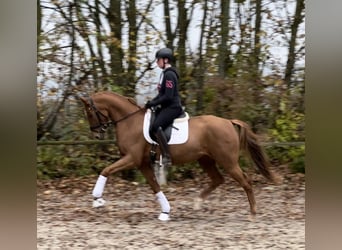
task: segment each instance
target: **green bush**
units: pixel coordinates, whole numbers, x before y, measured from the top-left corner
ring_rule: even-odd
[[[61,145],[55,146],[46,145],[42,146],[37,146],[37,177],[41,179],[50,179],[71,176],[83,176],[98,173],[100,169],[102,169],[111,163],[105,160],[101,160],[97,152],[99,151],[96,147],[96,145],[87,146],[85,145]]]
[[[305,147],[304,145],[298,146],[279,146],[275,145],[271,147],[267,147],[266,151],[270,159],[275,165],[288,164],[293,173],[297,173],[295,172],[305,173]]]
[[[290,163],[290,167],[294,173],[295,172],[305,173],[305,146],[303,145],[296,148],[298,150],[295,150],[291,149],[289,153],[292,160]]]
[[[281,113],[275,121],[275,127],[269,130],[270,136],[273,141],[282,143],[298,141],[304,141],[304,136],[301,127],[303,127],[304,121],[304,114],[299,113],[294,111],[295,110],[286,109],[284,103],[281,103]],[[298,172],[305,173],[305,164],[304,160],[305,156],[305,145],[298,146],[294,145],[295,146],[274,146],[268,149],[267,151],[272,161],[275,161],[279,164],[288,164],[293,172]]]

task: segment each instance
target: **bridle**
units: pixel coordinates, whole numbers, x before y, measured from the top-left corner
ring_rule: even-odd
[[[106,129],[111,125],[115,125],[120,122],[139,112],[144,109],[138,106],[137,106],[139,109],[133,112],[128,114],[121,118],[115,121],[113,121],[107,116],[97,109],[92,99],[89,96],[89,102],[92,109],[94,111],[98,121],[98,125],[92,126],[90,126],[90,130],[97,133],[105,133]],[[106,121],[104,123],[103,121],[100,117],[105,118]]]
[[[113,123],[109,118],[96,108],[96,107],[92,99],[89,97],[90,108],[94,111],[95,114],[98,121],[98,125],[92,126],[90,126],[90,130],[94,132],[105,133],[105,132],[109,125],[110,125]],[[104,121],[103,123],[103,119],[101,119],[101,117],[106,119],[105,123]]]

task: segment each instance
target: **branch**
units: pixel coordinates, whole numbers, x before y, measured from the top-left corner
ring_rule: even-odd
[[[137,11],[142,17],[142,18],[136,28],[136,30],[139,30],[144,20],[146,20],[146,15],[142,13],[138,10]],[[150,0],[150,1],[147,7],[146,8],[144,13],[147,13],[150,9],[150,8],[152,5],[153,0]]]
[[[153,70],[152,65],[153,62],[148,62],[147,66],[143,72],[141,72],[140,77],[139,75],[136,81],[136,82],[140,82],[138,81],[144,76],[147,71]]]

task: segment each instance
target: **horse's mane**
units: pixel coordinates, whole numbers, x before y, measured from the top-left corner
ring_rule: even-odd
[[[97,92],[93,95],[95,96],[100,95],[111,95],[117,97],[121,98],[119,99],[124,99],[128,101],[130,103],[136,106],[139,106],[134,98],[130,97],[127,97],[114,92],[108,91],[100,91],[102,92]]]

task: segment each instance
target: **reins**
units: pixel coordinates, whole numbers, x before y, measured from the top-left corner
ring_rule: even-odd
[[[123,117],[115,121],[113,121],[107,116],[97,109],[92,99],[89,96],[89,99],[91,106],[93,109],[96,115],[99,122],[99,125],[90,127],[90,128],[92,131],[98,128],[102,128],[100,130],[100,132],[105,132],[105,129],[110,125],[115,125],[120,122],[130,117],[143,110],[145,110],[144,109],[134,103],[129,99],[128,100],[130,103],[135,104],[138,108],[139,109],[135,111],[126,115]],[[103,123],[100,117],[101,116],[107,119],[107,122]]]
[[[144,110],[143,108],[139,107],[138,107],[139,109],[131,113],[130,113],[125,116],[121,118],[116,121],[112,121],[112,124],[116,125],[118,123],[121,121],[122,121],[139,112],[142,110]]]

